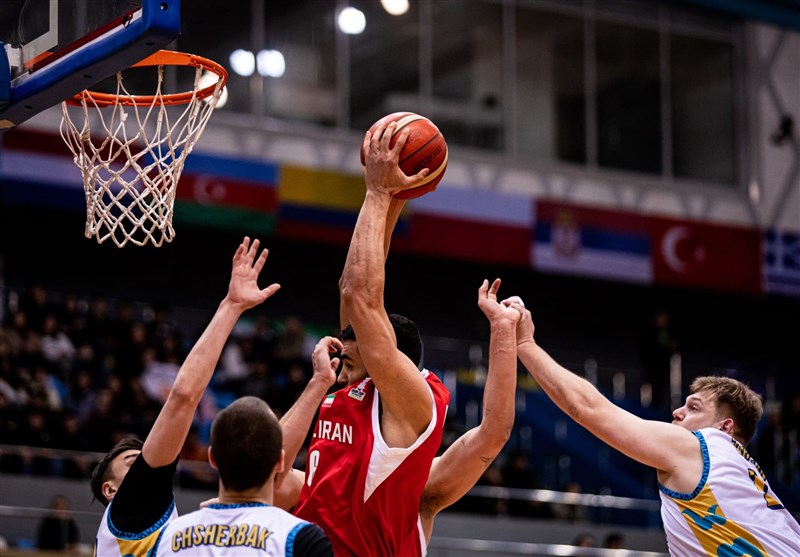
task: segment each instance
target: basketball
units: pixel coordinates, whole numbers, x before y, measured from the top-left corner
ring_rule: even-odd
[[[414,188],[397,193],[395,197],[402,199],[414,199],[434,190],[444,175],[447,166],[448,156],[447,145],[443,136],[435,124],[427,118],[411,112],[397,112],[385,116],[377,121],[368,130],[373,133],[380,124],[398,123],[389,145],[394,146],[397,137],[403,129],[408,128],[410,132],[406,142],[400,154],[399,166],[405,174],[411,176],[428,167],[430,171],[423,184]],[[365,154],[362,149],[361,156],[361,164],[365,166]]]

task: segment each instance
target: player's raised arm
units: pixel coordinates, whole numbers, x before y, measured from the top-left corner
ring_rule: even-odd
[[[482,420],[480,424],[460,437],[439,457],[434,460],[420,503],[420,515],[426,540],[430,540],[435,515],[458,500],[472,488],[500,452],[510,436],[514,421],[517,360],[515,328],[520,318],[520,312],[497,301],[497,294],[501,281],[497,278],[490,287],[488,281],[484,281],[478,292],[478,305],[490,322],[490,336],[488,374],[484,388]]]
[[[368,131],[364,141],[367,190],[350,245],[341,281],[341,300],[343,315],[347,316],[357,339],[360,356],[382,398],[384,416],[391,422],[397,424],[398,430],[388,432],[387,442],[408,446],[426,429],[432,419],[432,397],[424,379],[413,362],[397,349],[396,338],[384,306],[386,230],[394,193],[416,186],[428,173],[426,168],[413,177],[406,176],[398,166],[399,153],[405,143],[408,133],[406,129],[401,132],[394,147],[388,146],[396,124],[390,123],[387,127],[379,126],[373,135]]]
[[[142,454],[148,465],[154,468],[167,465],[175,461],[182,447],[192,422],[195,411],[211,378],[225,343],[239,317],[247,310],[261,303],[274,294],[281,287],[277,283],[262,289],[258,287],[257,280],[268,256],[268,250],[264,249],[258,254],[259,240],[250,241],[246,236],[235,253],[228,292],[205,330],[188,355],[180,369],[166,401],[143,445]]]
[[[296,401],[280,420],[283,433],[283,447],[286,464],[283,472],[279,473],[276,479],[275,498],[275,505],[286,510],[292,509],[297,502],[304,476],[304,472],[292,468],[292,464],[305,440],[317,409],[336,380],[335,371],[340,363],[337,355],[342,349],[342,342],[334,337],[326,336],[318,342],[312,354],[313,376]]]
[[[701,463],[697,441],[694,435],[688,430],[666,423],[642,419],[616,406],[587,381],[564,368],[555,361],[534,341],[534,327],[530,311],[517,301],[509,305],[522,313],[517,332],[517,349],[520,360],[546,393],[561,410],[609,445],[641,463],[653,467],[666,474],[663,478],[675,473],[688,472],[687,476],[695,478],[688,483],[696,482],[694,471],[687,469]]]
[[[384,263],[388,256],[393,232],[405,206],[407,200],[392,197],[389,207],[384,232]],[[350,325],[350,319],[346,312],[348,307],[340,303],[340,330]],[[343,283],[343,277],[341,277],[339,282],[340,294]]]

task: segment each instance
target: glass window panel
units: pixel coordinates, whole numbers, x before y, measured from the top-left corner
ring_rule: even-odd
[[[597,94],[596,98],[598,134],[598,163],[602,166],[660,174],[662,170],[662,134],[660,100],[659,59],[659,38],[657,32],[604,22],[596,22]]]
[[[220,109],[241,112],[252,112],[252,107],[249,95],[249,78],[239,76],[231,69],[230,56],[235,49],[252,49],[251,40],[251,2],[230,2],[223,6],[215,6],[212,11],[210,6],[206,5],[201,9],[188,9],[184,1],[181,12],[181,34],[177,41],[177,50],[205,57],[215,61],[225,67],[229,75],[227,87],[228,99],[225,107]],[[194,76],[183,71],[167,74],[177,81],[176,89],[188,91],[192,89]],[[213,17],[213,31],[209,29],[209,16]]]
[[[497,150],[502,149],[503,137],[502,115],[503,71],[502,5],[492,3],[457,0],[437,0],[432,3],[432,55],[433,101],[430,115],[449,142],[473,147]]]
[[[520,9],[517,13],[516,51],[517,55],[516,105],[518,143],[520,155],[540,160],[558,160],[574,162],[586,162],[585,127],[584,24],[580,18],[525,9]]]
[[[328,125],[335,123],[336,111],[336,93],[334,15],[334,3],[319,0],[308,2],[274,2],[264,0],[263,44],[254,44],[252,2],[228,2],[223,6],[216,4],[212,11],[182,9],[182,32],[180,48],[209,57],[223,64],[229,72],[228,102],[224,110],[261,113],[274,118]],[[244,49],[256,54],[262,50],[276,50],[282,54],[285,65],[283,76],[260,76],[257,71],[251,76],[239,76],[231,69],[230,56],[235,49]],[[209,12],[214,16],[214,32],[211,36],[207,30]]]
[[[674,176],[700,179],[729,184],[736,182],[734,158],[735,147],[733,53],[731,45],[697,38],[672,35],[671,39],[671,75],[673,162]]]
[[[350,4],[365,13],[366,27],[363,33],[349,36],[350,68],[350,122],[353,129],[365,131],[377,120],[387,114],[399,111],[419,111],[417,101],[419,86],[419,41],[418,2],[411,2],[410,9],[403,15],[393,16],[384,10],[379,2],[361,0]]]

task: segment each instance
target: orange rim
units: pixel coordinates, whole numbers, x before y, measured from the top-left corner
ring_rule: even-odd
[[[85,101],[92,101],[99,106],[108,106],[120,104],[126,106],[142,106],[156,103],[164,105],[177,105],[190,103],[193,98],[204,99],[212,95],[219,83],[224,88],[228,77],[227,71],[218,63],[200,56],[167,50],[160,50],[130,67],[163,66],[189,66],[206,70],[216,74],[219,78],[218,82],[197,91],[157,95],[121,95],[89,91],[85,90],[71,97],[67,102],[71,104],[81,104]]]

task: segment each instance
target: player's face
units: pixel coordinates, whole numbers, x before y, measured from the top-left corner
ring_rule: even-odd
[[[716,403],[713,394],[706,392],[698,392],[687,397],[685,405],[673,411],[673,424],[678,425],[688,430],[693,431],[709,427],[718,427],[725,418],[720,417]]]
[[[111,489],[112,493],[108,499],[111,499],[118,489],[131,466],[141,452],[140,450],[129,450],[121,453],[112,461],[110,465],[111,473],[106,483]]]
[[[337,383],[344,385],[350,385],[358,382],[364,379],[367,375],[366,369],[363,364],[358,348],[357,342],[352,340],[343,341],[343,348],[341,353],[342,367],[337,378]]]

